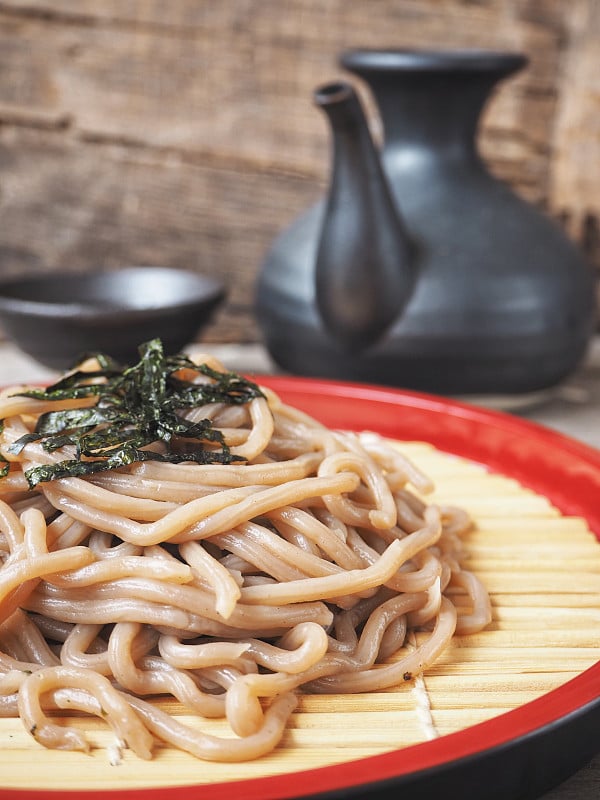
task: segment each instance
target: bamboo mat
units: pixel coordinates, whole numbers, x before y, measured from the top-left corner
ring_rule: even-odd
[[[458,637],[425,676],[395,689],[364,695],[320,696],[303,695],[279,748],[266,758],[244,764],[211,764],[157,743],[153,762],[142,762],[127,751],[115,760],[114,734],[98,719],[69,719],[69,723],[86,730],[92,747],[89,755],[45,750],[30,738],[18,720],[0,719],[0,786],[7,788],[81,788],[108,789],[223,782],[323,766],[396,749],[454,732],[491,718],[534,699],[568,681],[600,659],[600,544],[582,519],[563,517],[546,499],[527,490],[511,479],[489,473],[482,466],[442,453],[423,443],[406,443],[401,448],[435,481],[436,489],[430,500],[462,505],[475,517],[476,529],[465,537],[469,568],[476,572],[491,593],[494,611],[492,624],[480,634]],[[213,733],[227,735],[225,723],[182,717],[186,721]],[[164,708],[181,715],[176,703],[162,703]]]

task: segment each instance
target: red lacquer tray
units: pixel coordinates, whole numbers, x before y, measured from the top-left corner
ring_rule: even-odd
[[[65,794],[71,800],[108,798],[112,800],[157,800],[167,796],[172,800],[273,800],[277,798],[401,798],[405,800],[472,795],[494,800],[536,797],[585,764],[600,748],[600,661],[580,675],[542,697],[485,722],[402,751],[402,757],[392,752],[343,764],[270,777],[215,784],[152,789],[71,791]],[[432,396],[385,388],[300,378],[260,377],[260,382],[274,389],[288,403],[306,411],[332,428],[376,431],[390,438],[427,441],[441,450],[479,462],[548,498],[563,514],[584,517],[596,537],[600,538],[600,453],[568,437],[510,415]],[[24,800],[58,797],[54,791],[0,789],[0,797]]]

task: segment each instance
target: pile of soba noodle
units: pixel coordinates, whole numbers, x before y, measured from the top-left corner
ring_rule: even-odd
[[[65,452],[48,452],[37,442],[28,443],[17,455],[11,448],[50,407],[44,400],[18,396],[14,387],[0,397],[0,451],[11,467],[0,483],[0,704],[3,716],[19,716],[36,741],[49,748],[87,750],[85,735],[55,716],[65,709],[101,716],[114,730],[118,742],[145,759],[150,758],[155,737],[205,760],[238,761],[256,758],[275,748],[297,703],[297,693],[350,693],[376,691],[408,681],[431,665],[455,634],[477,631],[489,622],[491,605],[479,580],[461,567],[461,533],[469,527],[468,515],[456,509],[425,504],[420,498],[431,489],[430,482],[392,445],[376,435],[333,431],[284,403],[271,390],[237,407],[216,402],[185,412],[191,419],[210,419],[239,460],[226,464],[144,462],[88,476],[59,478],[29,487],[24,473],[32,467],[65,459]],[[161,710],[161,698],[177,702],[200,718],[226,718],[232,733],[218,738]],[[208,355],[201,360],[220,372],[224,368]],[[211,381],[201,373],[193,381]]]

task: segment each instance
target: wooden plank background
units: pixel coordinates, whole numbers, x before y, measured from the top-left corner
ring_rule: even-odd
[[[257,341],[260,337],[253,314],[253,288],[262,259],[273,237],[324,190],[329,167],[329,140],[323,117],[312,105],[311,93],[318,84],[341,75],[336,56],[352,46],[464,47],[504,48],[528,53],[530,68],[503,85],[485,114],[481,138],[482,149],[493,171],[510,182],[518,192],[556,217],[600,269],[600,3],[596,0],[376,0],[363,3],[323,0],[80,0],[0,0],[0,276],[35,269],[115,267],[135,263],[165,264],[223,275],[229,288],[228,300],[203,337],[209,341]]]

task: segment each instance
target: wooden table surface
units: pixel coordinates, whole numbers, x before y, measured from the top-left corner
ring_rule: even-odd
[[[593,342],[583,365],[565,384],[545,394],[526,398],[526,402],[515,403],[503,398],[482,399],[470,398],[470,402],[479,402],[494,406],[545,425],[600,449],[600,337]],[[561,784],[545,794],[538,800],[596,800],[600,795],[600,751],[593,761]],[[274,367],[262,349],[255,345],[210,345],[202,348],[221,358],[228,368],[264,374],[273,371]],[[10,344],[0,342],[0,385],[15,382],[43,380],[51,378],[53,374],[19,352]],[[600,750],[600,736],[597,744]]]

